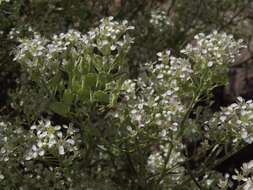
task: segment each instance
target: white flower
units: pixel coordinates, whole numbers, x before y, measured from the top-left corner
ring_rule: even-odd
[[[34,159],[38,157],[38,156],[43,157],[48,149],[57,149],[59,155],[64,155],[66,151],[67,152],[72,152],[78,149],[77,148],[75,141],[76,143],[75,139],[77,135],[78,131],[73,128],[72,124],[71,123],[68,127],[67,125],[61,126],[53,126],[49,120],[42,120],[38,122],[38,125],[34,125],[30,128],[31,132],[31,134],[36,140],[35,144],[33,144],[31,148],[27,153],[25,156],[25,159],[28,160]],[[66,134],[59,130],[63,129],[61,128],[67,129],[67,130]],[[34,134],[34,130],[38,132]]]
[[[42,156],[45,154],[45,150],[41,150],[40,152],[39,150],[39,155]]]
[[[0,174],[0,180],[3,180],[5,178],[3,174],[1,172]]]
[[[213,61],[209,61],[208,63],[208,67],[212,67],[213,65]]]
[[[253,183],[251,178],[248,178],[248,179],[244,185],[243,188],[243,190],[253,190]]]
[[[220,119],[223,123],[225,121],[227,117],[225,116],[221,116]]]
[[[251,161],[247,163],[243,163],[242,167],[241,168],[244,173],[249,173],[253,172],[253,160],[251,160]]]
[[[60,155],[64,155],[65,153],[65,152],[64,148],[61,144],[58,149]]]

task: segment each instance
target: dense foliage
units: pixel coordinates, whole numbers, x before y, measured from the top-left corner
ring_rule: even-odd
[[[246,49],[250,32],[250,20],[247,15],[251,5],[251,1],[223,0],[207,0],[199,1],[177,0],[166,1],[128,0],[105,1],[29,0],[5,0],[0,2],[0,69],[1,100],[0,107],[0,184],[2,189],[11,190],[50,189],[54,190],[107,189],[148,189],[152,190],[175,189],[239,189],[249,190],[253,188],[253,161],[245,162],[240,168],[228,168],[226,173],[220,172],[216,167],[253,142],[253,102],[240,97],[231,105],[213,110],[214,100],[213,91],[218,87],[227,85],[229,81],[228,75],[229,67],[238,61],[241,50]],[[245,31],[239,30],[245,25]]]

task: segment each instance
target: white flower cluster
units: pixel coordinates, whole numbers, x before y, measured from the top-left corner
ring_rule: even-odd
[[[161,10],[154,10],[152,11],[151,12],[151,17],[149,21],[154,27],[158,29],[162,32],[163,31],[169,26],[171,25],[171,23],[170,19],[166,13],[165,11]]]
[[[175,182],[173,183],[180,183],[182,179],[185,170],[184,169],[181,165],[185,160],[184,156],[182,155],[180,151],[176,149],[181,147],[171,147],[171,144],[164,144],[166,145],[161,145],[155,148],[158,150],[153,151],[151,155],[148,157],[147,164],[148,170],[152,173],[157,173],[165,171],[163,170],[169,171],[174,174],[169,177]]]
[[[185,110],[183,106],[176,95],[172,95],[172,93],[170,90],[166,90],[163,94],[159,94],[155,92],[155,88],[156,88],[155,84],[151,82],[149,85],[145,84],[141,78],[137,79],[139,80],[127,81],[123,85],[123,89],[128,89],[125,95],[128,102],[128,108],[130,109],[129,116],[133,124],[139,127],[143,127],[152,125],[156,125],[162,127],[166,127],[166,126],[170,128],[170,130],[176,131],[178,124],[174,119],[183,113]],[[138,90],[141,90],[143,96],[138,96]]]
[[[226,190],[231,188],[233,185],[233,184],[229,178],[229,174],[227,174],[223,175],[223,174],[217,171],[211,170],[213,171],[206,171],[204,175],[198,178],[197,177],[198,182],[201,187],[201,188],[206,189]]]
[[[253,170],[253,160],[252,160],[247,163],[243,163],[240,173],[236,168],[235,172],[236,174],[232,176],[233,179],[239,182],[239,185],[236,190],[242,190],[240,189],[247,190],[252,190],[253,188],[253,176],[252,178]]]
[[[216,31],[214,31],[210,34],[206,35],[203,33],[198,34],[194,37],[195,41],[195,45],[189,44],[187,45],[185,49],[181,50],[181,53],[185,54],[191,57],[194,61],[202,63],[208,66],[208,67],[212,67],[213,65],[218,64],[220,65],[234,63],[236,58],[236,56],[238,56],[240,52],[239,50],[244,47],[243,42],[241,39],[237,41],[234,39],[233,35],[228,35],[225,33],[219,33]]]
[[[159,62],[154,65],[149,66],[150,71],[156,75],[158,80],[160,84],[164,85],[164,83],[167,83],[168,87],[170,87],[172,90],[177,91],[178,89],[177,83],[180,83],[181,81],[185,81],[184,82],[189,80],[191,75],[193,72],[190,62],[186,59],[181,58],[177,58],[171,55],[170,51],[168,50],[169,51],[161,52],[157,53],[158,59]]]
[[[136,80],[128,80],[123,83],[122,89],[125,93],[125,96],[128,101],[129,112],[129,116],[132,123],[140,127],[155,125],[163,127],[167,127],[173,131],[177,131],[179,126],[180,118],[185,112],[185,108],[180,99],[179,94],[180,89],[182,84],[188,81],[192,72],[191,65],[186,59],[178,58],[171,56],[169,51],[164,52],[158,52],[158,62],[154,63],[147,63],[146,66],[148,70],[152,76],[147,79],[143,78],[139,78]]]
[[[10,159],[15,157],[16,160],[17,158],[17,154],[15,150],[19,147],[18,146],[17,142],[18,142],[21,140],[27,139],[25,138],[29,136],[28,134],[27,136],[21,128],[17,128],[10,123],[1,121],[0,124],[0,162],[8,162]]]
[[[118,49],[123,49],[128,52],[128,47],[129,49],[131,43],[133,43],[133,39],[131,38],[127,35],[125,35],[126,31],[131,30],[135,29],[134,28],[133,26],[128,26],[128,22],[129,21],[125,20],[122,22],[113,21],[113,17],[110,17],[100,20],[101,24],[96,28],[88,32],[89,36],[89,38],[94,40],[92,45],[96,47],[103,53],[105,54],[105,55],[109,53],[106,51],[113,51]]]
[[[182,156],[180,152],[173,150],[172,152],[171,149],[170,144],[165,144],[167,145],[161,145],[156,149],[159,149],[155,151],[149,156],[148,161],[148,166],[151,171],[151,172],[155,173],[156,171],[162,169],[160,168],[164,167],[165,158],[170,154],[169,157],[169,159],[167,163],[167,167],[169,168],[173,166],[173,165],[177,163],[185,161],[184,160],[183,154]]]
[[[253,142],[253,124],[252,126],[253,120],[253,101],[251,100],[245,102],[241,97],[239,97],[237,103],[234,103],[227,107],[222,109],[221,111],[214,114],[213,118],[212,118],[207,122],[206,122],[209,126],[205,128],[211,133],[207,133],[213,136],[211,137],[220,141],[229,142],[232,138],[233,143],[238,143],[242,140],[247,143],[249,144]]]
[[[233,184],[229,178],[231,176],[229,174],[225,174],[225,176],[223,176],[219,179],[218,183],[218,187],[222,190],[227,190],[230,186],[231,188]]]
[[[243,188],[243,190],[252,190],[253,188],[253,178],[251,177],[252,178],[247,178],[247,180],[244,185]]]
[[[40,36],[39,34],[35,33],[34,35],[34,39],[30,40],[31,39],[26,39],[22,40],[20,45],[18,46],[18,50],[14,59],[16,62],[16,60],[20,61],[20,60],[24,61],[27,67],[31,68],[35,67],[34,68],[38,67],[37,62],[38,64],[37,58],[39,58],[43,57],[46,53],[46,45],[48,42],[48,40]],[[42,65],[42,69],[46,67]]]
[[[8,35],[9,39],[14,39],[18,38],[19,34],[20,36],[20,31],[18,29],[14,28],[12,28]]]
[[[159,153],[161,152],[154,152],[148,157],[147,166],[148,164],[148,168],[152,173],[156,173],[158,171],[156,170],[161,170],[164,165],[164,160],[161,154]]]
[[[24,63],[27,67],[40,68],[39,70],[49,68],[49,70],[54,70],[55,66],[68,63],[73,65],[73,60],[78,60],[82,57],[90,62],[95,58],[90,56],[98,56],[94,50],[96,49],[104,56],[109,56],[101,61],[105,64],[113,63],[119,55],[119,52],[123,52],[128,51],[130,44],[133,43],[133,39],[124,33],[129,30],[134,28],[132,26],[128,26],[128,22],[126,21],[121,22],[113,21],[113,17],[109,17],[101,20],[99,26],[90,31],[84,35],[77,31],[71,30],[66,33],[62,33],[58,35],[54,35],[52,39],[48,40],[36,33],[35,34],[33,39],[26,39],[20,40],[21,44],[18,46],[15,58],[13,59]],[[116,55],[110,57],[112,51],[117,51]]]
[[[38,157],[39,156],[44,156],[47,151],[51,153],[60,155],[64,155],[68,152],[73,152],[78,150],[78,145],[77,141],[78,141],[77,135],[79,130],[72,128],[74,127],[70,124],[69,126],[64,125],[62,126],[56,125],[58,126],[52,126],[51,122],[48,120],[44,121],[39,121],[39,123],[40,124],[31,126],[30,130],[33,135],[35,142],[32,146],[32,147],[25,156],[25,159],[28,160],[34,159]]]

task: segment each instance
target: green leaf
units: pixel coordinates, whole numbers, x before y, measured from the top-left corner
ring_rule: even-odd
[[[88,73],[84,78],[85,88],[93,89],[93,91],[96,87],[97,83],[97,74],[93,73]]]
[[[59,86],[59,82],[61,81],[61,74],[60,73],[56,73],[49,81],[49,83],[48,83],[51,88],[54,88]]]
[[[66,71],[70,77],[73,75],[74,64],[65,64],[63,67],[64,71]]]
[[[37,70],[33,70],[33,72],[31,74],[31,79],[34,81],[38,81],[40,79],[41,75],[41,73]]]
[[[81,74],[87,74],[89,71],[89,65],[86,63],[81,63],[78,65],[78,69]]]
[[[63,102],[68,105],[72,105],[70,104],[72,103],[74,99],[74,95],[72,93],[70,89],[66,89],[64,92],[63,97]]]
[[[80,89],[79,89],[78,93],[78,97],[81,101],[88,102],[90,101],[90,90],[86,88],[82,88]]]
[[[107,73],[99,73],[98,76],[98,81],[97,82],[98,86],[97,84],[98,89],[105,89],[106,83],[108,82],[108,78],[109,78]]]
[[[69,106],[65,104],[62,102],[55,102],[51,104],[50,107],[51,110],[56,113],[63,116],[67,116],[67,114],[69,111]]]
[[[117,102],[119,95],[122,84],[122,82],[123,81],[119,80],[116,82],[116,86],[114,90],[113,91],[112,96],[110,102],[111,106],[115,106]]]
[[[73,92],[78,93],[81,88],[81,84],[80,81],[76,80],[75,76],[74,78],[73,76],[71,83],[71,90],[72,88]]]
[[[94,100],[98,102],[105,103],[109,103],[109,95],[104,92],[100,90],[98,92],[97,90],[94,94]]]

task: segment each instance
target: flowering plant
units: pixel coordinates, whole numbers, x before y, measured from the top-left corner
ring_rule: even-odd
[[[171,50],[157,51],[155,60],[150,59],[139,66],[137,75],[133,76],[131,72],[133,65],[130,52],[136,47],[134,35],[135,29],[127,20],[118,21],[112,17],[105,17],[99,21],[97,26],[85,32],[72,29],[67,31],[47,36],[30,27],[28,36],[22,31],[10,30],[9,39],[17,39],[13,60],[20,66],[21,77],[17,79],[17,87],[10,92],[10,108],[12,115],[0,115],[0,184],[3,189],[18,189],[23,190],[36,189],[69,190],[90,189],[148,189],[153,190],[162,189],[223,189],[234,188],[248,190],[253,188],[252,175],[252,160],[227,174],[221,172],[217,169],[220,164],[253,142],[252,118],[253,110],[253,102],[238,97],[236,102],[215,112],[211,110],[213,102],[213,91],[216,87],[228,85],[227,73],[231,64],[235,62],[245,45],[243,41],[225,33],[216,31],[196,34],[191,41],[177,52]],[[160,29],[157,33],[162,34],[174,27],[173,19],[169,20],[165,11],[150,11],[149,22],[153,30]]]

